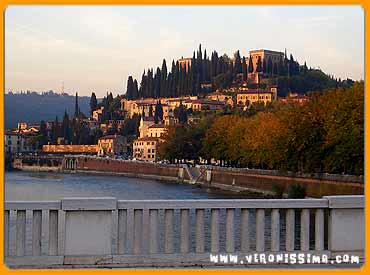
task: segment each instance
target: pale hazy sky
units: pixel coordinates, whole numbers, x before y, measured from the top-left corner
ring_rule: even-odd
[[[65,90],[71,93],[77,92],[81,95],[90,95],[94,90],[100,98],[108,91],[114,94],[125,92],[127,76],[132,75],[140,80],[144,69],[160,66],[164,57],[168,63],[179,58],[191,56],[200,43],[209,55],[215,49],[221,54],[226,53],[231,56],[238,48],[242,55],[248,55],[249,50],[262,48],[282,51],[286,48],[302,64],[305,60],[308,66],[319,67],[324,71],[337,77],[345,78],[349,77],[358,80],[364,78],[364,12],[360,6],[11,6],[6,9],[5,20],[5,91],[31,90],[44,91],[49,90],[60,91],[64,80]]]

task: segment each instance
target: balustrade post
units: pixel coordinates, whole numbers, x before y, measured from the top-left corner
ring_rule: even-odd
[[[32,255],[36,256],[40,256],[41,254],[41,246],[42,226],[42,211],[40,210],[34,210],[33,213],[32,240]]]
[[[8,256],[9,254],[9,241],[10,223],[10,212],[9,210],[5,210],[4,213],[4,252],[5,256]]]
[[[241,209],[241,230],[240,228],[241,236],[240,235],[241,243],[241,251],[244,252],[248,252],[250,248],[249,235],[249,210],[247,209]]]
[[[265,249],[265,235],[264,237],[265,231],[265,210],[263,209],[257,209],[256,212],[256,251],[261,252],[263,252]]]
[[[165,209],[165,253],[173,253],[174,248],[173,239],[173,222],[174,210],[172,209]]]
[[[280,218],[279,209],[272,209],[271,218],[271,251],[273,251],[275,252],[280,250]]]
[[[50,210],[49,213],[49,255],[58,255],[58,210]]]
[[[196,252],[199,253],[203,253],[204,251],[204,209],[197,209],[196,212]]]
[[[352,196],[327,196],[323,198],[328,200],[329,207],[328,236],[328,247],[331,252],[335,254],[338,253],[358,253],[362,257],[364,252],[365,242],[365,237],[364,224],[365,220],[364,215],[364,196],[350,195]]]
[[[212,209],[211,212],[211,252],[219,252],[219,209]]]
[[[24,210],[19,210],[17,211],[16,232],[16,255],[19,256],[24,256],[25,254],[26,231],[26,211]]]
[[[285,224],[286,230],[286,251],[294,251],[295,247],[294,243],[295,239],[295,210],[293,209],[288,209],[286,212],[286,220]]]

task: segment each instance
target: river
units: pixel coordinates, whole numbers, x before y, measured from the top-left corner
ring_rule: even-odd
[[[27,172],[5,172],[5,200],[58,200],[64,197],[102,197],[111,196],[121,200],[128,199],[135,200],[148,199],[195,199],[256,198],[255,194],[246,195],[228,193],[215,189],[202,188],[193,185],[173,183],[137,178],[131,178],[120,176],[107,176],[76,174],[43,173]]]

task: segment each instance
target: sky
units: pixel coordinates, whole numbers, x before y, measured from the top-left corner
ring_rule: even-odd
[[[110,91],[115,95],[125,93],[128,75],[132,76],[140,81],[144,69],[160,67],[164,57],[168,64],[182,57],[191,57],[193,52],[202,44],[202,48],[207,50],[208,56],[214,49],[220,54],[226,53],[231,57],[236,50],[240,50],[241,55],[248,56],[249,50],[258,49],[285,50],[302,64],[306,61],[309,67],[321,68],[325,72],[339,78],[364,79],[364,10],[359,6],[123,6],[8,6],[5,15],[5,91],[61,91],[64,83],[64,90],[72,94],[77,92],[81,95],[90,95],[94,91],[100,98]]]

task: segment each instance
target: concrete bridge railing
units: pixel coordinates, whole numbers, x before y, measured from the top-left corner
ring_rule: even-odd
[[[306,252],[333,257],[338,254],[349,253],[363,257],[364,247],[364,196],[333,196],[320,199],[288,199],[168,200],[117,200],[111,197],[97,198],[67,198],[57,201],[5,201],[5,261],[8,266],[16,268],[29,267],[64,267],[68,265],[87,266],[170,266],[213,265],[210,261],[210,254],[225,253],[239,255],[267,252],[276,253],[297,253]]]

